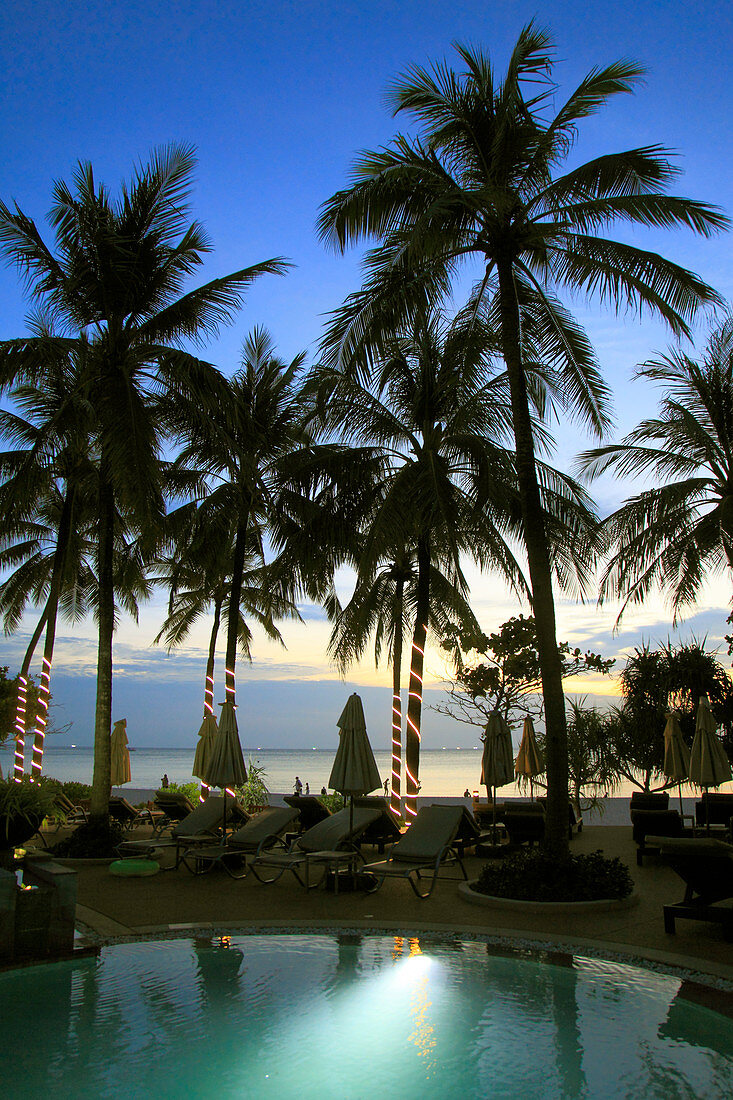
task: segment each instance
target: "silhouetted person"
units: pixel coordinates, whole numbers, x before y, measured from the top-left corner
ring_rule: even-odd
[[[309,784],[310,783],[306,782],[305,787],[305,794],[308,795],[310,794]]]
[[[165,772],[161,780],[161,789],[165,789],[169,787],[169,781],[168,777]]]
[[[294,788],[295,795],[300,797],[303,791],[303,785],[299,777],[296,775],[295,779]]]
[[[321,795],[327,795],[327,790],[325,786],[322,786],[321,791]]]

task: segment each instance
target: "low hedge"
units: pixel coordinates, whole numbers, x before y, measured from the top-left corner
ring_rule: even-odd
[[[117,822],[103,819],[89,821],[76,827],[69,837],[55,845],[52,850],[53,855],[63,858],[116,858],[116,849],[124,837],[124,830]]]
[[[548,856],[539,849],[527,849],[485,865],[474,887],[476,891],[491,896],[538,902],[563,902],[625,899],[633,892],[633,881],[628,867],[616,857],[607,859],[601,851],[582,855],[570,855],[567,860],[559,861]]]

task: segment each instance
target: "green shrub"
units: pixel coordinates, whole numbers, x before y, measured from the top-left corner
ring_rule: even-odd
[[[8,847],[16,822],[23,822],[31,826],[33,831],[39,826],[44,817],[52,813],[55,807],[55,792],[53,788],[37,782],[31,783],[29,777],[25,776],[21,782],[17,783],[11,779],[0,781],[0,849]]]
[[[332,814],[344,808],[344,796],[339,793],[332,793],[324,795],[319,795],[318,799]]]
[[[156,793],[163,794],[170,792],[181,793],[187,797],[195,808],[200,798],[200,787],[198,782],[194,781],[185,783],[168,782],[168,788],[159,788]]]
[[[92,789],[91,785],[73,780],[62,782],[62,789],[64,794],[76,805],[83,800],[89,800],[91,797]]]
[[[124,830],[117,822],[97,819],[78,826],[69,837],[54,846],[52,851],[55,856],[63,858],[117,858],[116,848],[124,838]]]
[[[633,889],[633,882],[628,867],[617,858],[606,858],[601,851],[583,855],[570,855],[567,861],[560,862],[547,856],[540,850],[527,849],[485,866],[480,873],[475,890],[488,895],[513,899],[548,902],[585,901],[613,899],[622,899],[630,895]]]
[[[238,798],[246,810],[250,811],[258,807],[268,805],[269,797],[269,791],[265,783],[266,775],[265,768],[250,757],[246,765],[248,777],[246,783],[236,789]]]

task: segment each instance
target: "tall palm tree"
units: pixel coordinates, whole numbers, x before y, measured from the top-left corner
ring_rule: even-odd
[[[651,479],[654,486],[629,499],[604,522],[611,553],[600,586],[600,600],[612,595],[622,598],[619,620],[628,604],[641,604],[654,584],[670,591],[675,620],[681,609],[693,603],[709,573],[733,568],[733,318],[728,317],[712,331],[699,361],[676,348],[661,358],[640,365],[636,375],[665,387],[658,416],[643,421],[619,443],[589,451],[579,457],[581,468],[591,477],[609,469],[626,476]]]
[[[195,394],[205,404],[216,390],[220,378],[214,368],[183,349],[185,343],[213,336],[222,324],[230,322],[247,286],[265,272],[282,273],[286,266],[281,259],[269,260],[215,280],[182,295],[183,285],[211,248],[199,222],[189,222],[189,198],[195,155],[190,146],[174,145],[155,151],[147,165],[140,165],[117,199],[96,182],[91,164],[78,164],[72,188],[57,181],[50,216],[57,240],[54,255],[29,217],[0,203],[0,251],[18,266],[34,295],[77,342],[79,332],[87,342],[85,392],[95,419],[94,445],[99,457],[97,562],[99,632],[92,815],[107,815],[110,777],[115,515],[120,506],[147,538],[162,524],[163,504],[159,456],[163,441],[152,397],[160,392]],[[37,370],[34,338],[5,342],[0,349],[0,384]]]
[[[607,392],[587,338],[556,296],[562,290],[595,294],[619,308],[634,307],[660,315],[676,333],[683,333],[701,303],[717,301],[717,295],[696,276],[656,254],[600,235],[615,222],[654,227],[685,226],[705,236],[728,225],[722,213],[700,202],[665,194],[676,173],[662,147],[652,146],[601,156],[560,173],[576,141],[578,123],[618,94],[631,92],[643,73],[638,65],[624,60],[591,71],[558,110],[553,109],[559,90],[552,77],[554,51],[549,35],[530,24],[521,31],[502,81],[497,82],[490,58],[479,49],[456,46],[464,71],[456,72],[445,62],[430,69],[414,66],[392,84],[389,95],[395,112],[408,112],[419,126],[416,139],[398,134],[387,148],[362,154],[353,170],[353,185],[335,194],[323,207],[320,234],[340,251],[369,236],[378,243],[366,258],[365,284],[334,316],[323,346],[329,358],[368,372],[405,315],[441,300],[453,287],[463,265],[473,260],[480,272],[468,306],[495,330],[509,381],[525,543],[538,636],[547,724],[548,800],[546,847],[562,859],[567,853],[568,772],[566,717],[557,647],[550,555],[540,500],[531,417],[533,387],[543,393],[548,406],[571,411],[600,434],[608,425]]]
[[[0,410],[0,434],[17,446],[0,457],[1,562],[16,567],[0,588],[0,603],[6,632],[16,629],[29,602],[41,606],[41,614],[25,655],[17,683],[15,780],[20,781],[24,768],[24,746],[29,716],[26,712],[26,684],[31,661],[43,629],[46,634],[36,711],[32,774],[36,779],[41,773],[50,688],[51,669],[59,606],[67,617],[77,621],[89,610],[93,579],[89,564],[93,548],[88,536],[96,474],[83,405],[71,406],[67,395],[76,392],[80,368],[74,356],[59,348],[40,318],[33,321],[38,337],[38,350],[43,359],[43,384],[29,382],[9,388],[9,398],[18,411]]]
[[[225,542],[230,559],[225,563],[228,583],[225,671],[227,701],[235,702],[235,675],[238,644],[247,637],[242,634],[241,606],[247,606],[245,583],[248,556],[255,552],[264,557],[263,540],[273,511],[280,463],[308,440],[303,427],[303,411],[299,391],[299,376],[305,356],[300,354],[288,365],[275,356],[273,341],[265,329],[257,328],[244,340],[240,369],[223,385],[215,408],[201,409],[197,402],[166,402],[164,417],[183,446],[173,468],[173,478],[193,478],[200,496],[199,521],[203,532],[210,526],[228,533]],[[277,614],[297,614],[284,591],[273,588],[269,596]],[[249,600],[250,612],[256,604]]]
[[[505,380],[486,381],[484,337],[471,340],[461,318],[449,326],[437,315],[418,319],[405,335],[392,340],[371,386],[350,372],[325,366],[314,370],[311,384],[319,394],[318,412],[325,432],[338,430],[353,452],[347,460],[360,466],[380,455],[383,465],[381,477],[373,482],[371,513],[363,524],[357,569],[363,578],[371,578],[397,538],[412,551],[415,563],[414,614],[405,746],[405,813],[410,819],[416,812],[421,727],[423,664],[428,625],[437,592],[431,590],[436,568],[465,596],[461,556],[471,557],[483,568],[497,569],[515,590],[525,591],[524,579],[507,540],[521,536],[515,455],[502,444],[511,426]],[[584,529],[589,521],[585,497],[571,481],[543,468],[547,509],[566,498],[558,513],[573,514],[577,543],[566,540],[557,560],[563,559],[562,575],[583,577],[582,559],[575,571],[565,568],[586,543]]]

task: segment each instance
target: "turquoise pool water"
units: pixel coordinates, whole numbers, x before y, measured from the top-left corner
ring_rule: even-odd
[[[501,956],[485,943],[346,934],[310,936],[263,935],[138,943],[105,947],[98,958],[33,967],[0,974],[0,1025],[5,1044],[1,1088],[5,1098],[219,1098],[441,1098],[658,1097],[730,1097],[733,1093],[733,1021],[684,998],[681,979],[625,965],[585,957]]]

